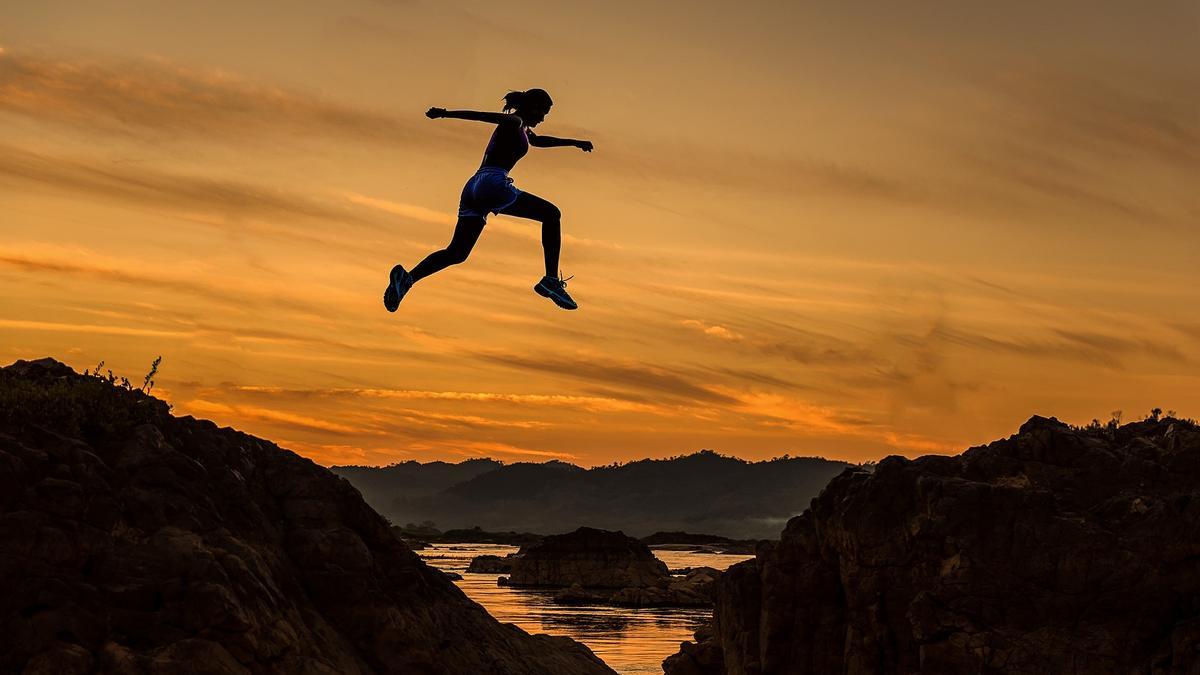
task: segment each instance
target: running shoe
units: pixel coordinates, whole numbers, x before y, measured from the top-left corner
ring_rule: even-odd
[[[404,269],[402,265],[397,265],[390,271],[390,282],[386,289],[383,297],[385,308],[390,312],[395,312],[401,300],[414,283],[412,276],[409,272]]]
[[[535,292],[544,297],[550,298],[555,304],[564,309],[571,310],[577,309],[578,305],[567,292],[565,287],[567,281],[574,277],[561,278],[561,271],[558,279],[550,276],[544,276],[534,288]]]

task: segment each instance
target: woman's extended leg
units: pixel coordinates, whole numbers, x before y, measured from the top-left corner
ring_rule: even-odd
[[[446,248],[431,253],[410,272],[414,282],[437,272],[451,265],[464,262],[468,257],[473,247],[477,241],[485,225],[485,219],[481,217],[465,216],[460,216],[457,223],[450,243]]]
[[[540,221],[542,225],[542,242],[544,253],[546,276],[557,279],[561,244],[561,212],[553,203],[527,192],[521,192],[514,203],[499,212],[503,214]]]
[[[558,306],[565,309],[577,309],[577,304],[565,290],[565,281],[560,279],[558,270],[561,241],[561,212],[556,206],[546,200],[527,192],[521,192],[513,204],[501,210],[500,213],[540,221],[542,225],[542,237],[546,274],[534,288],[537,293],[552,300]]]

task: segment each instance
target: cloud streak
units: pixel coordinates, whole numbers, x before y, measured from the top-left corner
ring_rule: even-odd
[[[541,356],[494,353],[481,353],[476,356],[481,360],[520,370],[544,373],[578,380],[591,384],[604,384],[667,396],[674,399],[711,404],[731,404],[737,400],[690,380],[683,373],[636,361],[620,361],[589,355],[582,355],[574,359],[557,356]]]
[[[45,155],[9,145],[0,145],[0,178],[25,182],[56,190],[73,192],[91,199],[212,214],[237,220],[252,218],[285,220],[291,222],[298,218],[308,221],[317,220],[378,227],[378,221],[366,217],[361,213],[279,190],[232,181],[182,175],[149,169],[128,167],[93,161]],[[307,240],[317,243],[328,243],[321,238],[309,236]]]
[[[25,116],[40,121],[53,121],[93,131],[114,132],[167,139],[194,138],[253,141],[267,134],[295,133],[362,142],[407,145],[465,141],[451,130],[429,130],[420,110],[407,111],[406,117],[349,107],[307,94],[255,83],[223,70],[189,68],[161,59],[127,59],[117,62],[46,57],[8,52],[0,54],[0,112]]]

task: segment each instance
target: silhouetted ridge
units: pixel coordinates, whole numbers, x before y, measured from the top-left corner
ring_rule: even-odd
[[[568,480],[571,475],[584,472],[583,468],[560,461],[551,461],[543,463],[515,463],[479,475],[471,479],[448,488],[435,498],[453,498],[458,495],[469,499],[502,500],[521,494],[524,498],[536,498],[544,490],[564,480]]]
[[[431,521],[443,528],[479,526],[486,530],[511,530],[547,533],[571,530],[581,525],[645,535],[657,530],[702,531],[738,539],[771,536],[793,515],[801,511],[826,482],[849,464],[817,458],[782,458],[754,463],[706,450],[682,457],[643,460],[588,469],[557,461],[538,464],[524,463],[502,466],[430,495],[414,497],[397,488],[383,510],[395,523]]]
[[[409,461],[384,467],[348,466],[336,466],[330,467],[335,473],[350,480],[363,494],[365,499],[377,509],[388,504],[398,491],[411,497],[416,497],[433,494],[479,475],[502,467],[504,463],[491,459],[475,458],[454,464],[438,461],[424,463]]]
[[[0,368],[0,635],[0,673],[335,673],[508,674],[613,673],[583,646],[565,638],[529,635],[512,625],[500,625],[441,574],[419,560],[351,485],[325,469],[267,441],[188,417],[172,417],[165,404],[139,391],[75,373],[62,364],[47,359]]]

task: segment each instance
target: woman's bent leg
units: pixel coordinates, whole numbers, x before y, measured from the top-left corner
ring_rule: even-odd
[[[542,241],[546,272],[546,277],[557,278],[559,271],[559,261],[561,245],[561,212],[553,203],[527,192],[521,192],[513,204],[501,210],[503,214],[540,221],[542,225]]]
[[[437,272],[451,265],[462,263],[467,259],[473,247],[477,241],[485,225],[485,219],[481,217],[462,216],[458,220],[450,243],[446,248],[431,253],[415,267],[411,272],[414,282]]]

